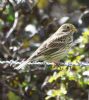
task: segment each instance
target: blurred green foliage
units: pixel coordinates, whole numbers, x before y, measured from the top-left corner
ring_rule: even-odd
[[[63,66],[58,66],[60,67],[56,69],[60,70],[58,72],[53,74],[54,75],[50,77],[49,82],[50,83],[56,83],[56,87],[58,84],[59,88],[58,90],[58,88],[54,90],[49,90],[47,93],[48,96],[45,98],[48,100],[48,99],[53,97],[59,96],[61,97],[59,98],[64,97],[65,93],[66,95],[68,94],[68,90],[70,86],[70,83],[68,82],[74,81],[72,82],[76,82],[77,86],[77,88],[79,87],[87,90],[89,88],[85,88],[89,85],[89,66],[73,66],[69,67]],[[87,45],[89,42],[89,30],[87,29],[86,31],[81,34],[83,35],[79,37],[79,42],[80,42],[78,46],[75,47],[69,51],[68,60],[67,58],[66,62],[73,62],[75,64],[82,61],[84,59],[86,59],[86,56],[89,57],[89,48],[86,53],[85,51],[86,47],[86,43]],[[67,98],[69,99],[65,99],[68,100],[72,100],[71,98]],[[76,90],[72,91],[74,92]],[[76,87],[73,88],[75,89]],[[58,79],[58,83],[57,81]],[[49,93],[50,91],[50,95]],[[61,90],[62,89],[64,90]]]
[[[9,91],[7,95],[8,95],[8,100],[21,100],[19,96],[15,95],[13,92]]]

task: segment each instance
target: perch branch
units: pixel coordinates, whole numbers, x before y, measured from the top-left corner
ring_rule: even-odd
[[[64,66],[89,66],[89,63],[87,62],[79,62],[75,64],[71,63],[73,62],[66,63],[68,62],[59,62],[61,63],[58,65]],[[0,64],[5,64],[14,65],[18,65],[24,62],[24,61],[21,62],[17,61],[12,60],[8,61],[0,61]],[[34,65],[32,66],[36,65],[42,65],[46,64],[47,66],[52,65],[54,64],[52,63],[44,62],[46,63],[42,62],[29,62],[28,65]],[[38,66],[36,66],[36,67],[37,67]]]

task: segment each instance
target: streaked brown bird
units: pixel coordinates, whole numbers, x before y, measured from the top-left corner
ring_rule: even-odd
[[[61,60],[62,58],[66,56],[69,50],[72,46],[73,42],[73,35],[77,30],[76,28],[73,24],[67,23],[65,24],[64,24],[52,35],[46,40],[45,40],[37,50],[24,62],[15,68],[17,69],[21,69],[25,68],[28,63],[32,61],[37,61],[41,60],[49,62],[53,62],[57,61],[56,62]]]

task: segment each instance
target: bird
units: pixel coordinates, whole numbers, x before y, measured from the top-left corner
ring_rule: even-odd
[[[38,61],[42,60],[41,61],[53,62],[57,61],[55,62],[59,61],[65,57],[69,51],[69,50],[72,46],[73,42],[73,34],[77,32],[77,28],[72,24],[70,23],[66,23],[62,25],[61,25],[57,31],[53,34],[39,46],[37,50],[25,61],[21,64],[16,67],[16,69],[24,69],[27,65],[29,63],[34,61]]]

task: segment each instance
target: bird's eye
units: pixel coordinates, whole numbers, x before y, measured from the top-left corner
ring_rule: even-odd
[[[70,29],[69,26],[66,26],[66,29]]]
[[[69,31],[70,27],[69,26],[65,26],[67,27],[64,27],[63,32],[65,32]]]

